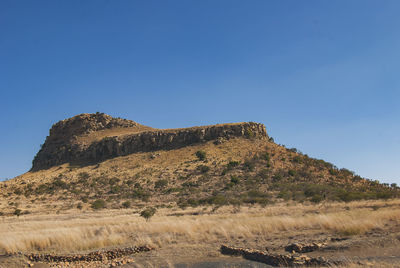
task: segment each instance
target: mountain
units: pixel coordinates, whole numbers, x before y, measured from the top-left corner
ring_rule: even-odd
[[[133,121],[109,116],[102,113],[81,114],[54,124],[42,147],[35,157],[30,171],[9,181],[0,183],[2,197],[9,202],[1,208],[4,214],[13,213],[17,204],[23,211],[32,212],[41,210],[54,211],[76,208],[84,209],[111,208],[152,206],[181,207],[204,205],[220,206],[225,205],[259,204],[264,205],[281,201],[310,202],[318,203],[325,200],[348,201],[362,199],[385,199],[399,196],[399,188],[395,185],[382,184],[361,177],[346,169],[339,169],[330,163],[309,157],[293,148],[289,149],[276,143],[269,137],[263,124],[253,122],[226,124],[178,129],[157,129],[139,124]]]

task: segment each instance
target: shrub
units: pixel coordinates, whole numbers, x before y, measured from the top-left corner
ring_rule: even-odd
[[[340,169],[340,172],[345,176],[353,176],[355,175],[354,171],[351,171],[345,168],[341,168],[343,169]],[[378,183],[379,185],[379,182]]]
[[[261,178],[263,180],[267,180],[270,176],[270,174],[267,169],[262,169],[262,170],[258,172],[257,177]]]
[[[254,162],[250,161],[245,161],[244,164],[243,168],[248,171],[253,171],[255,167],[255,166]]]
[[[112,178],[110,179],[109,180],[109,185],[111,185],[111,186],[116,184],[119,183],[120,179],[118,178]]]
[[[182,182],[182,187],[197,187],[200,185],[196,182],[191,181],[187,181],[183,183]]]
[[[38,195],[46,193],[51,193],[51,191],[48,186],[47,184],[41,184],[35,189],[35,193]]]
[[[338,195],[338,196],[342,201],[347,202],[364,199],[368,199],[368,195],[364,193],[358,192],[341,191]]]
[[[250,197],[268,197],[268,194],[257,190],[251,190],[247,192],[247,195]]]
[[[192,207],[195,207],[199,205],[199,201],[195,199],[191,198],[190,197],[187,201],[187,204]]]
[[[187,200],[186,200],[182,198],[180,199],[179,199],[177,203],[178,207],[182,209],[186,209],[188,207],[188,203]]]
[[[125,208],[130,208],[131,206],[131,202],[129,200],[124,202],[123,201],[122,206]]]
[[[336,170],[332,168],[330,169],[329,170],[330,175],[337,175],[338,174],[337,170]]]
[[[379,199],[388,199],[392,197],[392,194],[389,192],[379,192],[376,194],[376,198]]]
[[[116,186],[112,186],[110,189],[109,193],[113,194],[117,194],[117,193],[121,192],[122,188],[118,185],[114,185]]]
[[[156,182],[155,183],[155,188],[165,188],[163,187],[167,186],[168,182],[169,181],[165,179],[161,179]]]
[[[281,181],[283,178],[281,174],[278,173],[276,174],[272,177],[272,181],[275,182]]]
[[[22,193],[21,189],[16,189],[15,191],[14,189],[14,194],[19,195],[23,194]]]
[[[224,175],[229,171],[238,166],[239,166],[240,162],[236,161],[232,161],[228,162],[228,163],[225,169],[223,170],[221,175]]]
[[[137,189],[134,189],[131,195],[132,198],[135,198],[140,199],[146,202],[150,199],[150,193],[148,191],[144,190],[141,188]]]
[[[276,196],[279,198],[281,198],[285,200],[288,200],[292,198],[292,193],[288,191],[280,191],[278,195]]]
[[[245,132],[245,137],[250,139],[251,138],[255,137],[254,136],[254,134],[252,130],[250,129],[246,129]]]
[[[175,192],[179,192],[180,190],[180,188],[172,187],[171,188],[165,189],[166,190],[162,193],[167,194],[169,194]]]
[[[201,165],[197,167],[200,172],[203,173],[207,173],[210,169],[211,168],[205,165]]]
[[[68,188],[68,184],[60,179],[61,178],[57,178],[53,181],[52,185],[53,183],[53,188],[66,189]]]
[[[250,190],[242,197],[242,201],[246,203],[254,204],[256,203],[263,204],[263,205],[268,203],[270,202],[268,197],[269,197],[267,193],[264,193],[260,191],[256,190]]]
[[[314,194],[316,195],[313,195],[310,201],[314,203],[320,203],[323,199],[324,198],[320,195],[318,194]]]
[[[77,206],[78,209],[81,210],[83,208],[82,203],[78,203]]]
[[[201,162],[202,161],[206,160],[206,153],[207,152],[203,151],[200,150],[195,153],[195,154],[198,158]]]
[[[17,216],[18,217],[21,215],[22,211],[21,209],[15,209],[13,214]]]
[[[92,208],[96,210],[105,208],[106,207],[106,203],[105,201],[101,199],[98,199],[94,201],[91,205]]]
[[[227,165],[227,169],[230,170],[234,168],[235,167],[239,166],[240,162],[239,164],[239,161],[230,161]]]
[[[261,155],[261,159],[266,160],[264,161],[269,161],[270,159],[269,153],[267,152],[266,152]]]
[[[146,219],[146,221],[149,221],[152,216],[156,213],[156,208],[152,207],[150,207],[145,209],[140,212],[140,216]]]
[[[299,156],[295,156],[294,158],[293,156],[292,162],[296,163],[300,163],[301,161],[301,157]]]
[[[238,184],[240,181],[239,177],[235,176],[231,176],[231,183],[236,184]]]
[[[79,178],[83,180],[85,180],[89,178],[89,173],[85,172],[82,172],[78,174]]]
[[[221,194],[217,194],[210,197],[208,197],[200,201],[203,203],[213,204],[221,206],[222,205],[227,205],[229,202],[227,198],[223,195]]]

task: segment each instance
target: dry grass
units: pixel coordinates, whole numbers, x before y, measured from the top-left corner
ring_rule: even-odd
[[[332,176],[327,168],[297,163],[291,160],[296,154],[274,143],[258,139],[252,140],[239,138],[226,141],[217,146],[212,141],[205,143],[173,150],[138,153],[112,159],[93,165],[85,166],[72,166],[66,164],[35,172],[28,172],[9,181],[0,183],[0,212],[10,216],[16,208],[33,213],[54,213],[58,211],[63,211],[76,207],[79,201],[88,199],[92,203],[96,198],[109,199],[108,208],[117,208],[123,202],[129,199],[137,207],[150,204],[155,205],[171,205],[176,206],[180,196],[194,194],[190,197],[197,201],[211,196],[213,191],[225,194],[235,201],[242,202],[236,193],[246,194],[254,186],[261,192],[269,194],[268,201],[275,201],[276,196],[280,190],[290,184],[292,178],[285,171],[299,169],[299,176],[294,179],[300,183],[312,183],[324,185],[332,180]],[[227,164],[232,161],[244,163],[248,160],[267,152],[270,156],[268,170],[264,160],[259,159],[253,172],[241,166],[226,172]],[[57,189],[52,192],[37,192],[38,188],[46,183],[52,184],[56,179],[60,179],[68,185],[68,189]],[[339,176],[333,181],[339,185],[362,186],[364,181],[352,181],[348,178]],[[145,202],[138,197],[133,197],[128,194],[134,192],[135,184],[139,184],[150,198]],[[111,186],[106,183],[115,178],[120,179],[116,192],[110,193]],[[205,162],[198,161],[195,153],[200,150],[206,152],[207,158]],[[168,183],[165,189],[155,188],[155,182],[165,179]],[[234,187],[228,186],[232,176],[240,178],[240,183]],[[271,180],[277,174],[284,179],[278,181],[274,191]],[[211,170],[205,174],[199,172],[199,165],[207,165]],[[85,184],[81,180],[81,174],[87,174],[89,178]],[[83,210],[90,209],[90,205],[83,204]],[[251,181],[256,179],[255,186]],[[302,174],[305,169],[307,173]],[[166,194],[167,190],[172,190]]]
[[[158,130],[153,128],[141,125],[138,125],[138,126],[126,128],[120,128],[106,129],[93,132],[84,135],[78,136],[75,142],[78,143],[85,144],[89,144],[96,141],[99,141],[104,138],[107,137],[119,136],[137,134],[143,132],[149,131],[153,131]]]
[[[57,177],[62,176],[66,182],[71,183],[79,180],[79,174],[83,172],[88,174],[92,178],[119,178],[123,181],[137,177],[137,182],[144,184],[146,180],[150,180],[149,186],[161,178],[169,180],[169,187],[179,187],[178,183],[183,183],[176,180],[180,175],[185,176],[191,171],[196,169],[199,164],[195,152],[199,150],[203,150],[207,152],[208,165],[215,162],[222,166],[226,165],[230,160],[239,160],[251,155],[251,153],[264,150],[268,142],[259,140],[251,141],[244,139],[233,139],[218,146],[216,146],[211,142],[206,143],[174,150],[139,153],[107,160],[96,165],[81,167],[72,167],[66,164],[35,172],[28,172],[13,179],[5,182],[0,182],[0,212],[7,213],[12,213],[15,208],[7,204],[10,202],[18,203],[18,208],[29,211],[33,213],[44,211],[53,213],[60,209],[65,210],[63,206],[67,203],[73,203],[77,198],[64,191],[57,192],[53,195],[32,195],[28,197],[13,194],[15,189],[24,189],[28,183],[36,186],[53,181]],[[175,201],[172,195],[154,195],[151,200],[153,204],[169,202],[171,200],[160,200],[160,198],[168,198]],[[60,197],[66,197],[70,202],[64,200],[59,201]],[[150,158],[153,154],[158,154],[155,159]],[[281,149],[278,145],[270,144],[276,148]],[[52,206],[48,207],[50,203]]]
[[[0,223],[0,250],[8,252],[23,251],[27,252],[41,250],[48,251],[69,252],[127,244],[154,244],[159,247],[173,243],[188,243],[195,244],[210,243],[235,239],[239,237],[266,239],[273,234],[295,232],[299,231],[340,233],[346,235],[362,234],[375,228],[384,228],[386,224],[400,224],[400,199],[391,201],[372,201],[354,202],[349,204],[333,203],[324,206],[280,205],[264,208],[259,207],[251,208],[241,208],[239,212],[234,212],[235,208],[223,208],[216,214],[173,216],[166,216],[171,210],[162,210],[148,222],[138,216],[134,211],[124,210],[112,210],[92,213],[49,215],[24,215],[19,218],[13,217],[3,217]],[[372,210],[371,207],[380,207]]]

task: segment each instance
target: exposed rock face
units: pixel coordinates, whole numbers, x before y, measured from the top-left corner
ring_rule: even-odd
[[[82,114],[69,119],[58,122],[51,128],[50,133],[41,149],[34,158],[32,170],[34,171],[65,163],[83,164],[94,163],[115,157],[122,156],[138,152],[145,152],[149,151],[174,149],[202,142],[224,138],[241,137],[252,138],[267,137],[265,126],[262,124],[252,122],[188,128],[184,129],[162,130],[147,131],[138,133],[106,137],[100,140],[85,144],[76,142],[79,136],[106,129],[119,128],[129,128],[141,126],[130,120],[111,118],[113,117],[103,114]]]
[[[60,121],[52,126],[50,130],[50,136],[47,137],[47,139],[52,140],[59,140],[64,141],[72,139],[76,136],[90,133],[96,131],[120,127],[132,127],[139,126],[139,124],[133,121],[119,118],[114,118],[110,116],[103,113],[97,113],[95,114],[81,114],[65,120]]]

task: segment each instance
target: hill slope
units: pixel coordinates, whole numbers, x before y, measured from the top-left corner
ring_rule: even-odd
[[[148,205],[173,207],[177,205],[181,207],[203,205],[221,206],[227,204],[267,204],[284,200],[293,200],[301,202],[320,202],[324,200],[347,201],[361,199],[391,198],[399,195],[399,189],[395,186],[382,185],[375,181],[366,180],[346,169],[339,169],[327,162],[311,158],[292,149],[276,144],[267,136],[264,125],[255,123],[242,123],[174,130],[156,130],[128,120],[118,119],[102,114],[83,114],[60,122],[54,125],[41,150],[35,158],[32,171],[0,184],[2,200],[0,210],[6,214],[13,213],[17,207],[25,211],[55,211],[75,208],[86,209],[107,207],[118,208],[133,206],[139,207]],[[96,157],[87,162],[80,156],[95,152]],[[137,142],[150,143],[137,149]],[[87,148],[97,148],[94,152]],[[130,150],[124,150],[128,146]]]

